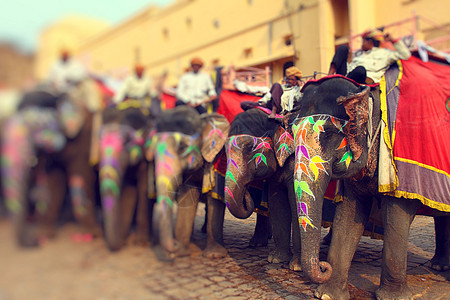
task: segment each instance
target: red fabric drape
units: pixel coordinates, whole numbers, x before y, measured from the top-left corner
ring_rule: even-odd
[[[175,107],[176,97],[172,95],[170,95],[166,93],[162,93],[161,98],[162,103],[164,104],[164,108],[167,109],[171,109]]]
[[[235,116],[243,111],[240,106],[241,101],[250,101],[255,102],[262,98],[259,97],[238,92],[239,91],[226,90],[222,90],[219,101],[219,107],[217,113],[224,115],[230,123],[234,120]]]
[[[394,156],[425,164],[446,172],[450,174],[450,114],[446,108],[445,104],[450,95],[450,67],[431,62],[424,62],[413,56],[407,61],[402,61],[403,69],[403,75],[400,82],[400,94],[395,128],[396,134],[394,145]]]

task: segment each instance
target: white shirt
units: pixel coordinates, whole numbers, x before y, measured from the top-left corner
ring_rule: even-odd
[[[55,63],[50,70],[50,74],[49,78],[50,82],[54,84],[57,90],[65,92],[74,84],[82,81],[87,78],[87,72],[83,65],[82,65],[75,60],[70,58],[65,62],[60,60]]]
[[[210,75],[206,73],[198,72],[199,73],[188,72],[181,76],[178,84],[176,93],[176,97],[186,103],[197,104],[205,100],[207,97],[216,96],[215,88],[213,84],[212,79]]]
[[[141,100],[148,96],[152,97],[156,97],[156,92],[153,88],[152,84],[152,80],[148,77],[143,76],[140,78],[135,75],[137,74],[133,74],[126,78],[121,87],[118,93],[115,94],[114,98],[114,102],[117,103],[123,101],[125,97],[133,99]]]
[[[365,67],[367,73],[367,77],[371,78],[375,83],[378,83],[390,65],[397,61],[399,59],[407,60],[411,55],[410,51],[402,41],[400,41],[394,44],[396,51],[394,51],[384,48],[373,47],[371,50],[365,51],[360,55],[354,58],[347,66],[347,72],[350,72],[358,66],[362,66]]]
[[[282,112],[280,113],[285,113],[293,110],[294,104],[300,100],[302,96],[302,94],[300,91],[300,87],[298,86],[292,86],[282,85],[283,93],[281,97],[281,102]],[[267,103],[270,99],[271,101],[271,93],[269,92],[263,96],[258,102],[261,103]]]

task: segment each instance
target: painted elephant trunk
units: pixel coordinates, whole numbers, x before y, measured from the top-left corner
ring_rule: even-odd
[[[302,270],[310,279],[312,281],[316,283],[323,283],[329,280],[332,273],[332,269],[331,265],[327,262],[323,261],[319,261],[320,241],[320,230],[312,229],[302,233],[301,244],[302,253],[301,251],[301,262]]]
[[[227,175],[225,181],[225,201],[228,208],[231,214],[237,218],[244,219],[248,218],[253,213],[254,209],[254,203],[250,194],[245,186],[238,186],[237,182],[244,182],[236,179],[236,183],[233,176],[233,179],[227,170]]]
[[[155,232],[155,236],[158,236],[160,244],[167,253],[174,254],[179,250],[180,244],[174,237],[173,210],[173,203],[179,184],[178,184],[182,179],[181,173],[176,166],[169,164],[166,156],[162,155],[157,155],[155,160],[156,162],[156,180],[157,202],[154,208],[153,228]]]
[[[2,183],[4,194],[5,202],[8,209],[12,214],[15,233],[18,244],[22,246],[38,246],[38,241],[36,236],[32,236],[27,227],[26,220],[28,212],[27,193],[28,189],[27,186],[30,176],[31,160],[34,156],[32,145],[28,130],[21,120],[16,118],[11,120],[5,125],[2,143],[2,157],[1,161],[2,171]]]
[[[119,132],[108,132],[102,133],[100,151],[100,167],[99,171],[100,181],[100,189],[104,219],[104,224],[105,240],[108,247],[111,251],[117,251],[123,246],[124,240],[124,233],[122,232],[120,206],[120,186],[119,184],[122,180],[123,172],[122,172],[119,160],[119,156],[122,150],[123,139]]]

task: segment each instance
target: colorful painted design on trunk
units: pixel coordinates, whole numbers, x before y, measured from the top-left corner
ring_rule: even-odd
[[[266,153],[267,149],[272,151],[272,140],[267,137],[256,137],[248,135],[237,135],[229,138],[228,143],[226,147],[227,155],[227,171],[225,177],[226,182],[230,180],[233,181],[239,188],[239,185],[235,178],[235,170],[239,172],[242,175],[239,165],[233,158],[237,156],[235,152],[240,152],[243,150],[238,145],[238,141],[245,137],[253,140],[253,144],[251,152],[252,157],[247,163],[254,161],[256,165],[255,168],[257,168],[262,161],[267,167]],[[225,187],[225,193],[229,195],[235,203],[234,195],[228,187]],[[225,201],[228,208],[230,205],[227,201],[225,196]]]
[[[2,182],[6,207],[13,213],[18,213],[22,212],[24,208],[21,202],[21,198],[26,196],[24,194],[24,188],[20,185],[26,183],[31,165],[31,161],[33,157],[33,149],[30,141],[28,129],[23,120],[19,115],[8,120],[5,124],[2,145],[2,158],[1,162],[2,170]]]
[[[296,163],[294,173],[294,189],[296,194],[299,220],[300,225],[305,231],[308,225],[313,228],[317,228],[314,223],[309,214],[309,210],[307,202],[302,200],[308,198],[315,200],[315,196],[308,183],[309,182],[317,182],[320,172],[324,172],[328,176],[325,165],[329,162],[322,158],[319,143],[320,134],[325,131],[324,126],[329,122],[341,132],[347,121],[343,120],[327,115],[315,115],[298,119],[294,121],[293,129],[295,145],[296,145],[295,158]],[[350,157],[351,161],[351,152],[348,148],[340,162],[347,162]],[[345,137],[337,149],[342,149],[347,147],[347,142]]]
[[[116,200],[120,195],[120,191],[119,182],[120,178],[119,174],[120,170],[119,156],[123,150],[124,137],[121,131],[113,126],[113,127],[104,129],[101,135],[101,140],[100,147],[102,155],[100,162],[100,191],[102,195],[102,203],[106,211],[111,211],[116,204]]]

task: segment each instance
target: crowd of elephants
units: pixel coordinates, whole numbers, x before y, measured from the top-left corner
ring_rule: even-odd
[[[268,257],[269,263],[288,262],[292,270],[300,270],[314,282],[320,284],[315,295],[322,299],[349,299],[348,274],[352,259],[368,218],[374,200],[381,206],[384,234],[380,287],[376,292],[377,299],[413,299],[406,280],[407,243],[410,225],[421,203],[417,200],[390,197],[377,193],[378,137],[369,149],[367,141],[368,131],[376,129],[367,127],[369,97],[374,91],[339,77],[307,85],[299,107],[282,120],[268,119],[266,113],[256,108],[240,113],[230,125],[224,116],[215,113],[199,115],[194,109],[184,106],[165,111],[160,116],[152,116],[135,101],[128,101],[103,109],[86,105],[93,91],[82,84],[62,96],[40,88],[24,95],[17,113],[3,122],[1,145],[1,168],[3,201],[10,215],[18,244],[25,247],[38,246],[42,238],[55,236],[55,225],[66,195],[71,199],[73,214],[83,232],[104,237],[107,246],[112,252],[122,248],[134,222],[137,241],[144,244],[159,243],[167,255],[174,257],[187,255],[198,203],[201,199],[207,203],[207,244],[203,254],[210,258],[220,258],[228,255],[223,243],[223,223],[226,206],[236,218],[248,218],[254,210],[254,202],[247,188],[254,180],[265,180],[268,184],[268,203],[275,248]],[[327,261],[319,261],[320,235],[324,194],[329,182],[340,178],[344,188],[343,201],[337,204]],[[436,251],[430,265],[437,270],[448,270],[450,266],[450,214],[433,211],[436,235]],[[226,155],[227,164],[223,202],[202,191],[205,181],[211,180],[215,161],[222,155]],[[258,218],[256,234],[267,240],[269,231],[263,218]],[[371,124],[378,124],[381,115],[379,101],[375,100]],[[96,218],[96,198],[101,202],[101,221]],[[177,217],[173,217],[173,205],[177,204]]]

